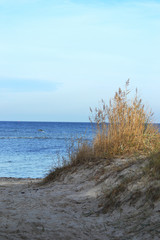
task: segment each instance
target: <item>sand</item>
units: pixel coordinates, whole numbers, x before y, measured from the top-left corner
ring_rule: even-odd
[[[39,185],[40,179],[27,179],[5,178],[0,178],[0,240],[36,239],[43,240],[60,240],[64,239],[67,240],[78,239],[87,240],[128,239],[160,239],[160,205],[158,200],[153,204],[145,199],[143,195],[132,203],[131,199],[134,193],[141,188],[143,193],[146,182],[141,178],[129,187],[123,193],[118,196],[120,204],[117,207],[115,203],[109,209],[104,211],[103,203],[106,199],[105,194],[118,184],[126,176],[138,174],[139,165],[134,163],[126,167],[127,160],[118,159],[110,165],[104,166],[101,162],[95,166],[80,167],[77,169],[73,169],[67,174],[65,173],[61,178],[54,182],[43,185]]]

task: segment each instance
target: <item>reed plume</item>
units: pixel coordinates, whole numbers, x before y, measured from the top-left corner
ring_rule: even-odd
[[[107,158],[112,156],[137,153],[147,154],[151,152],[157,151],[160,146],[160,135],[157,128],[153,124],[153,113],[145,108],[144,104],[142,104],[142,99],[139,98],[137,88],[134,97],[130,101],[129,97],[130,91],[128,88],[129,84],[129,79],[126,83],[124,91],[120,88],[115,94],[113,99],[111,99],[108,106],[102,99],[102,105],[94,110],[90,109],[92,116],[89,120],[96,122],[97,126],[97,133],[95,139],[94,137],[93,146],[95,155],[100,157]],[[106,122],[108,121],[108,127]]]

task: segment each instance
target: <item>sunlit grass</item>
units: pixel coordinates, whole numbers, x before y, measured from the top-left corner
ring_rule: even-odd
[[[157,152],[160,147],[160,135],[157,128],[153,124],[153,116],[152,112],[147,110],[138,96],[137,89],[134,97],[130,99],[129,98],[130,91],[128,89],[129,83],[129,79],[126,83],[125,89],[123,91],[121,88],[115,93],[114,98],[110,100],[109,105],[107,105],[102,99],[102,106],[93,110],[91,109],[92,116],[91,121],[96,122],[97,126],[97,133],[93,143],[94,152],[96,156],[105,158],[130,154],[138,153],[147,155],[153,152]],[[106,124],[108,120],[108,128]]]
[[[82,164],[86,164],[90,163],[94,164],[101,159],[111,159],[115,157],[128,156],[138,155],[149,156],[158,152],[160,152],[160,134],[158,130],[153,123],[153,113],[145,108],[144,104],[142,103],[142,99],[138,97],[138,92],[136,88],[134,98],[129,98],[130,94],[129,88],[129,80],[127,80],[125,87],[123,91],[121,88],[115,93],[114,98],[110,100],[108,106],[102,99],[102,106],[94,109],[90,109],[91,113],[90,121],[96,123],[96,131],[97,131],[92,143],[89,143],[82,138],[76,139],[72,138],[68,146],[68,157],[63,159],[62,168],[56,168],[53,172],[52,170],[45,179],[46,182],[53,180],[59,176],[67,170]],[[156,155],[150,163],[149,169],[154,169],[153,172],[160,175],[160,165],[159,155]]]

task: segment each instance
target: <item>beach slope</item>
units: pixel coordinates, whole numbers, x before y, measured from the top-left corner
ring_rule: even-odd
[[[61,175],[56,181],[45,184],[39,184],[42,179],[27,179],[5,178],[0,178],[0,240],[7,240],[30,239],[48,240],[52,239],[59,240],[63,239],[74,240],[80,239],[87,240],[136,239],[160,239],[160,231],[159,216],[160,212],[159,189],[159,181],[148,182],[143,173],[143,168],[146,163],[143,159],[137,162],[132,159],[116,159],[110,163],[106,163],[100,162],[95,165],[74,167]]]

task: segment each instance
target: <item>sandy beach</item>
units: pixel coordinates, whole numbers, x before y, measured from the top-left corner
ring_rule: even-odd
[[[160,203],[157,199],[153,202],[153,198],[146,194],[151,186],[142,176],[141,166],[145,163],[139,163],[125,159],[117,159],[107,166],[101,163],[92,166],[73,168],[67,173],[65,173],[56,181],[43,185],[39,184],[42,179],[27,179],[5,178],[0,178],[0,240],[34,239],[41,240],[62,240],[60,239],[70,240],[83,239],[81,240],[134,239],[160,239],[160,223],[159,219],[160,209]],[[111,192],[112,189],[116,189],[129,176],[135,176],[134,183],[133,181],[128,184],[125,190],[117,192],[114,199],[107,198],[107,193]],[[154,183],[154,187],[160,183]]]

